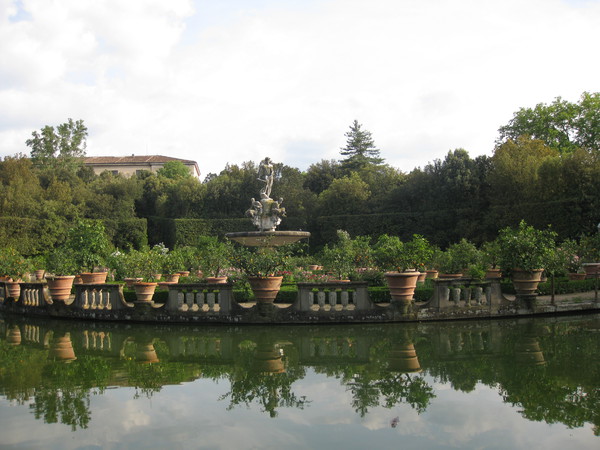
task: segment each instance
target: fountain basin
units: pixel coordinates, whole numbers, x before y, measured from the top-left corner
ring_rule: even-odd
[[[229,239],[245,246],[264,247],[275,247],[289,244],[297,242],[302,239],[310,237],[310,232],[300,231],[254,231],[250,232],[238,232],[226,233],[225,236]]]

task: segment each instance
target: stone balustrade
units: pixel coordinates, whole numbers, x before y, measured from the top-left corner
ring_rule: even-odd
[[[374,308],[374,304],[370,301],[368,293],[368,286],[366,282],[325,282],[323,283],[298,283],[298,298],[294,305],[296,310],[306,312],[327,312],[331,313],[366,310]]]
[[[123,295],[123,285],[117,284],[79,284],[75,285],[75,296],[72,304],[74,308],[85,310],[100,311],[114,311],[133,308],[133,305],[126,302]]]
[[[229,284],[189,283],[183,284],[173,284],[168,286],[168,299],[165,306],[166,311],[177,313],[194,313],[227,314],[232,310],[233,298],[233,285]]]

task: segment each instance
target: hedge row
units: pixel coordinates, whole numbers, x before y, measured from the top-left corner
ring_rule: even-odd
[[[39,219],[12,217],[0,217],[0,244],[6,247],[12,247],[25,256],[32,256],[42,254],[64,241],[71,223],[60,219]],[[116,247],[123,248],[133,247],[139,248],[147,243],[147,225],[145,219],[129,219],[121,221],[106,219],[98,219],[103,222],[108,236]]]

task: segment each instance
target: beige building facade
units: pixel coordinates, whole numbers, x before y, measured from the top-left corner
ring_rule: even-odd
[[[159,155],[141,156],[132,155],[130,156],[89,156],[84,158],[84,164],[92,168],[95,174],[99,174],[105,171],[126,176],[132,176],[145,171],[155,172],[164,166],[166,162],[175,161],[180,161],[187,167],[192,175],[200,178],[200,169],[195,161]]]

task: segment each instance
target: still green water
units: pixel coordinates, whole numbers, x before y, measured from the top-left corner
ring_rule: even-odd
[[[245,327],[167,326],[38,320],[0,315],[0,448],[182,448],[240,449],[253,448],[421,448],[600,448],[600,314],[574,317],[411,324]]]

